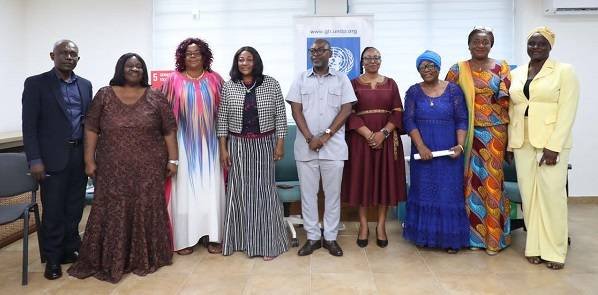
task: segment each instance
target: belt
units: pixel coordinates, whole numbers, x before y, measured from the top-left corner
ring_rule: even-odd
[[[69,139],[68,141],[67,139],[67,144],[74,146],[78,146],[83,144],[83,140],[81,139]]]
[[[398,156],[399,135],[398,134],[396,128],[392,131],[393,139],[393,150],[394,160],[397,160]],[[366,110],[359,112],[355,113],[359,116],[369,114],[392,113],[390,111],[382,109],[372,109],[370,110]],[[391,111],[396,111],[401,112],[403,108],[396,108]]]
[[[245,138],[255,139],[258,138],[264,138],[271,135],[275,133],[275,129],[261,133],[258,133],[248,132],[244,134],[242,133],[237,133],[229,132],[229,134],[236,137]]]
[[[356,113],[356,115],[361,116],[361,115],[370,114],[389,113],[393,112],[391,111],[396,111],[401,112],[402,110],[402,108],[396,108],[390,111],[382,109],[374,109],[361,111]]]

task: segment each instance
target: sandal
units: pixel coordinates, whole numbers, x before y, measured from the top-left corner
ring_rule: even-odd
[[[206,247],[209,253],[213,254],[217,254],[222,253],[222,248],[221,244],[212,242],[209,242],[207,246]]]
[[[193,253],[193,249],[192,247],[188,247],[177,251],[175,252],[179,255],[185,256],[183,255],[189,255]]]
[[[564,263],[560,263],[556,262],[547,261],[546,266],[550,269],[555,270],[559,270],[564,268]]]
[[[488,249],[485,250],[487,255],[492,256],[494,256],[498,254],[500,252],[492,250]]]
[[[459,250],[450,248],[445,250],[448,252],[446,253],[451,254],[456,254],[459,252],[457,251]]]
[[[271,261],[275,259],[276,258],[278,257],[276,256],[263,256],[263,260],[266,261]]]
[[[542,258],[541,260],[540,256],[526,256],[526,260],[527,259],[529,263],[534,264],[541,264],[542,262]]]

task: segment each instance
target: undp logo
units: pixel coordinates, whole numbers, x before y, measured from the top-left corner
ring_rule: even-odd
[[[359,37],[328,37],[330,38],[324,38],[330,42],[332,55],[329,61],[330,68],[340,72],[344,72],[351,79],[358,77],[359,75],[360,39]],[[307,48],[310,48],[316,38],[307,38]],[[313,68],[309,54],[307,57],[307,68]]]

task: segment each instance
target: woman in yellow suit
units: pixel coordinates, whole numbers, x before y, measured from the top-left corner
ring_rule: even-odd
[[[512,82],[510,90],[512,103],[509,108],[510,123],[508,129],[509,142],[508,146],[514,153],[517,170],[519,188],[522,195],[524,218],[527,229],[527,237],[525,255],[530,263],[535,264],[546,262],[547,267],[553,269],[562,269],[566,258],[568,237],[566,184],[568,160],[572,144],[571,131],[577,108],[579,93],[578,81],[571,65],[558,62],[549,58],[550,51],[554,45],[555,37],[554,33],[546,27],[538,27],[531,32],[527,40],[527,52],[530,58],[530,62],[512,71]]]

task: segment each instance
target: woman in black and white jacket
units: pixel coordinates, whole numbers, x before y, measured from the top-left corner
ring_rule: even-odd
[[[231,79],[225,83],[222,89],[220,106],[218,111],[217,132],[219,139],[220,157],[222,166],[228,168],[227,200],[224,231],[223,254],[230,255],[235,251],[244,251],[250,257],[261,256],[266,260],[271,260],[288,250],[288,240],[284,221],[282,204],[276,195],[274,168],[274,161],[282,159],[284,152],[284,138],[287,132],[287,125],[284,100],[279,83],[272,77],[263,75],[263,64],[258,52],[254,48],[247,46],[239,49],[234,56],[230,73]]]

